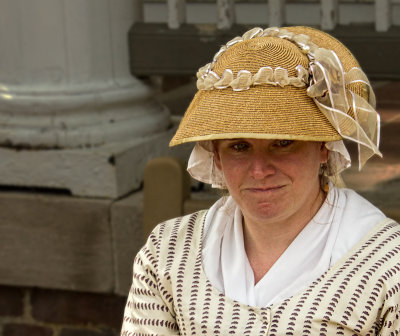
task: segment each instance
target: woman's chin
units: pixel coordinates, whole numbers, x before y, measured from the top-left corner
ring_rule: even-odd
[[[246,207],[247,209],[243,213],[245,218],[249,217],[254,221],[266,223],[269,222],[273,222],[284,219],[287,209],[285,212],[286,207],[282,204],[276,204],[275,202],[267,201],[254,201]]]

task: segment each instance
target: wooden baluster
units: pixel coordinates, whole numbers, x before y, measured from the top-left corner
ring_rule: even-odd
[[[391,0],[376,0],[375,3],[375,27],[376,31],[381,32],[389,31],[388,30],[391,25],[391,21],[392,7]]]
[[[285,22],[286,21],[285,14],[285,0],[268,0],[269,10],[269,26],[272,27],[278,27],[282,26]]]
[[[217,5],[218,9],[217,16],[217,28],[222,30],[223,29],[230,29],[235,22],[236,19],[235,16],[234,0],[217,0]]]
[[[182,23],[186,22],[186,5],[185,0],[167,0],[168,18],[168,27],[171,29],[178,29]]]
[[[336,0],[321,0],[321,29],[324,30],[332,30],[336,27],[338,20],[339,12],[338,5],[338,1]]]

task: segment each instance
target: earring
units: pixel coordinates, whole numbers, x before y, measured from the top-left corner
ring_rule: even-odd
[[[321,187],[324,192],[327,193],[329,192],[329,184],[328,179],[326,175],[327,170],[328,168],[327,163],[321,163],[320,167],[320,171]]]
[[[330,192],[329,191],[329,184],[330,183],[326,182],[323,187],[323,191],[326,193]]]

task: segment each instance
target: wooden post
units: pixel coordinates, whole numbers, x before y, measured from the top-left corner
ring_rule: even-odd
[[[278,27],[282,26],[285,22],[286,21],[285,12],[285,0],[268,0],[269,8],[269,26],[272,27]]]
[[[167,0],[168,14],[168,27],[171,29],[178,29],[182,23],[186,22],[186,5],[185,0]]]
[[[133,23],[138,23],[143,22],[143,11],[144,13],[143,4],[143,0],[134,0],[133,3]]]
[[[180,160],[170,157],[161,157],[151,160],[147,165],[144,172],[143,227],[144,239],[146,239],[156,225],[163,221],[183,215],[183,211],[184,201],[190,197],[190,179],[185,169],[185,164]]]
[[[338,21],[339,12],[338,5],[338,1],[336,0],[321,0],[321,29],[324,30],[332,30],[335,28]]]
[[[376,31],[381,32],[389,31],[388,30],[391,25],[391,6],[392,8],[391,0],[376,0],[375,3],[375,27]]]
[[[218,9],[217,16],[217,28],[222,30],[231,28],[232,26],[235,22],[235,16],[234,1],[232,0],[217,0],[217,5]]]

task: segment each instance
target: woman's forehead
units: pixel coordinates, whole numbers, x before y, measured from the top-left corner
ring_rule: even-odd
[[[278,138],[268,139],[250,138],[229,138],[225,139],[220,139],[212,140],[212,143],[219,144],[217,143],[226,142],[233,142],[240,141],[252,143],[251,142],[257,143],[256,142],[260,143],[261,142],[268,143],[277,142],[275,141],[289,140],[301,142],[320,143],[322,142],[320,141],[313,141],[297,140],[286,138]]]

